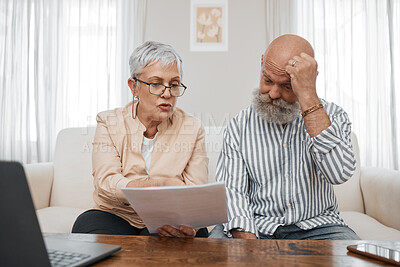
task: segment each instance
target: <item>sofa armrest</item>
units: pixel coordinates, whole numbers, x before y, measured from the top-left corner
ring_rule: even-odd
[[[362,192],[364,199],[365,213],[387,226],[400,230],[400,175],[400,171],[390,170],[390,169],[366,167],[361,167],[361,176],[360,181]]]
[[[25,164],[24,167],[34,205],[36,210],[44,208],[49,207],[50,201],[51,191],[53,180],[53,163],[51,162],[48,163]]]

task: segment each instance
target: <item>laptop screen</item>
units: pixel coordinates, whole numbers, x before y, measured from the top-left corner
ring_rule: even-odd
[[[46,266],[57,265],[62,260],[68,263],[68,266],[85,266],[105,258],[122,248],[120,246],[91,242],[87,242],[57,238],[46,238],[46,243],[44,242],[38,221],[23,167],[22,165],[16,162],[0,162],[0,208],[2,215],[0,220],[1,238],[0,266],[38,266],[42,267]],[[74,262],[67,257],[74,255],[79,252],[79,256],[74,257]],[[60,259],[60,255],[66,256]]]
[[[21,164],[14,162],[0,162],[0,209],[2,214],[0,222],[1,240],[1,249],[0,266],[50,266],[50,262],[48,257],[46,248],[41,233],[34,206],[31,197],[29,188],[25,176],[24,170]]]

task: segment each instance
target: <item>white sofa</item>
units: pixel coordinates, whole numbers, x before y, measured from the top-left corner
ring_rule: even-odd
[[[62,130],[58,135],[53,163],[28,164],[24,165],[41,228],[43,232],[52,233],[67,233],[71,231],[73,223],[79,214],[93,206],[92,194],[93,190],[91,170],[91,159],[92,143],[95,127],[71,128]],[[400,172],[385,169],[373,168],[361,168],[358,163],[356,172],[352,178],[344,184],[335,187],[341,213],[346,222],[362,239],[375,240],[400,240]],[[209,182],[215,181],[215,176],[216,163],[222,144],[223,127],[206,127],[206,144],[208,155],[210,159],[209,170]],[[359,163],[359,152],[357,138],[353,135],[353,145]]]

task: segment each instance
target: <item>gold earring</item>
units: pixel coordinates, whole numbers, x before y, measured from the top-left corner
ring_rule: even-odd
[[[137,109],[140,102],[140,98],[136,96],[134,96],[133,103],[132,111],[132,115],[133,119],[135,119],[137,115]]]

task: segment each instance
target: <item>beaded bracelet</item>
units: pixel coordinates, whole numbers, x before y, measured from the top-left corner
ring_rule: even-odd
[[[315,105],[314,105],[309,108],[303,112],[302,113],[303,118],[309,114],[319,109],[323,108],[323,107],[322,103],[320,103]]]

